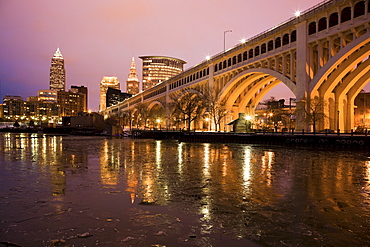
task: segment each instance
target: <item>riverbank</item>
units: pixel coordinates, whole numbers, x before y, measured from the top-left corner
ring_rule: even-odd
[[[195,132],[177,131],[155,130],[132,130],[130,134],[125,132],[125,137],[162,140],[168,139],[171,140],[177,140],[181,142],[214,143],[231,143],[256,144],[286,146],[304,146],[330,148],[370,148],[370,135],[354,133],[318,133],[296,132],[264,132],[244,133],[222,132]],[[35,133],[46,134],[92,136],[102,136],[103,134],[92,129],[55,128],[50,128],[36,129],[28,128],[24,129],[20,128],[11,128],[7,129],[0,129],[1,132],[20,133]]]
[[[134,138],[172,139],[176,139],[182,142],[216,143],[233,143],[254,144],[258,144],[292,146],[334,147],[351,148],[370,148],[370,136],[364,134],[344,133],[321,133],[283,132],[267,133],[262,132],[258,133],[236,133],[214,132],[187,132],[165,131],[148,131],[136,130],[132,132]]]

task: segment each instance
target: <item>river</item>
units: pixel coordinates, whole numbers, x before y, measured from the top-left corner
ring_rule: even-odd
[[[27,246],[233,246],[370,246],[370,150],[333,150],[302,147],[289,147],[237,144],[181,143],[173,140],[130,139],[84,136],[59,136],[36,134],[16,134],[2,133],[0,139],[0,245]]]

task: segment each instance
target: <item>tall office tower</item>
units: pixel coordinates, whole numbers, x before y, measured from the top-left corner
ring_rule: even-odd
[[[51,61],[50,74],[50,90],[59,91],[65,91],[66,72],[64,66],[64,59],[58,47]]]
[[[136,71],[134,58],[133,56],[132,61],[130,71],[128,78],[126,82],[127,83],[126,85],[127,93],[133,95],[138,94],[139,92],[139,83],[138,76],[136,73]]]
[[[106,94],[109,87],[112,88],[120,90],[120,84],[117,77],[108,77],[104,76],[100,84],[100,103],[99,110],[102,111],[106,109],[107,108],[106,103]]]
[[[87,87],[83,86],[71,86],[70,92],[83,94],[85,95],[84,108],[84,112],[87,112],[88,110],[88,91]]]
[[[143,82],[142,89],[143,91],[148,89],[183,72],[183,65],[187,63],[182,60],[175,58],[160,56],[143,56],[139,58],[141,58],[143,63],[142,68],[142,84]]]

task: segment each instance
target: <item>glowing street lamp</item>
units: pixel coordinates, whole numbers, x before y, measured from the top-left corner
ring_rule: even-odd
[[[295,13],[295,17],[299,17],[301,15],[301,11],[297,10]]]
[[[161,125],[160,124],[161,120],[159,119],[156,120],[156,121],[159,126],[160,131],[161,129]]]
[[[206,123],[207,121],[207,128],[209,132],[210,130],[210,122],[209,124],[210,118],[207,117],[208,118],[205,118]]]

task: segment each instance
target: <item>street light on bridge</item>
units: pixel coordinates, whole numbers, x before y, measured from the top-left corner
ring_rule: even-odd
[[[231,32],[233,31],[231,30],[227,30],[225,31],[224,32],[224,53],[226,50],[226,39],[225,36],[226,38],[226,33]]]

